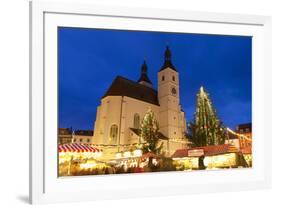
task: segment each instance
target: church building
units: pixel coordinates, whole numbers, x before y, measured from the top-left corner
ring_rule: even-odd
[[[166,156],[170,156],[178,149],[187,148],[188,142],[184,136],[187,131],[185,114],[180,105],[179,85],[179,74],[172,62],[170,49],[167,46],[164,56],[164,61],[163,65],[158,72],[158,81],[157,90],[154,89],[151,81],[148,76],[148,68],[146,62],[143,63],[139,80],[135,81],[119,76],[116,77],[109,88],[101,99],[101,104],[97,108],[96,120],[94,126],[94,132],[93,143],[100,145],[110,145],[118,147],[118,152],[122,146],[133,144],[144,143],[140,136],[140,131],[141,121],[149,109],[153,111],[159,124],[159,136],[160,140],[164,145],[163,150]]]

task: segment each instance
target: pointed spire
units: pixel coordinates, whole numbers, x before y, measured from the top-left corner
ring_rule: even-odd
[[[171,59],[172,54],[169,48],[169,46],[166,46],[166,49],[164,55],[164,63],[160,70],[160,71],[166,69],[166,68],[170,68],[176,71],[177,71],[175,67],[173,65]]]
[[[138,81],[139,84],[141,84],[145,85],[149,87],[152,87],[152,83],[148,77],[148,69],[145,59],[141,67],[141,75]]]
[[[141,68],[141,74],[147,74],[147,69],[148,71],[147,65],[145,59],[144,61]]]
[[[171,52],[168,46],[166,46],[165,55],[165,61],[171,61]]]

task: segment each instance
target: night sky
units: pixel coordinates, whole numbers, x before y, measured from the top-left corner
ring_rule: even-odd
[[[152,32],[105,30],[77,28],[59,28],[58,32],[59,38],[58,48],[59,52],[59,127],[71,127],[75,129],[93,129],[97,107],[100,103],[101,98],[109,87],[114,78],[118,75],[137,81],[140,75],[140,68],[145,58],[148,66],[148,74],[155,88],[157,88],[157,73],[163,64],[165,47],[169,45],[172,55],[172,62],[179,72],[180,80],[180,98],[182,107],[186,114],[187,121],[192,120],[196,102],[196,94],[202,84],[209,93],[220,119],[228,127],[235,128],[237,124],[251,122],[251,105],[252,93],[251,89],[252,45],[251,37],[210,35]]]

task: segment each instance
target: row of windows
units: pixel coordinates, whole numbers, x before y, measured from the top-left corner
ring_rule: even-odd
[[[245,129],[240,129],[240,133],[245,133],[243,132],[247,133],[251,131],[249,130],[251,129],[247,128],[244,130]]]
[[[162,79],[162,81],[165,81],[165,76],[163,74]],[[175,76],[172,76],[172,80],[175,81]]]
[[[73,141],[75,142],[79,141],[81,143],[85,142],[90,143],[92,141],[88,138],[84,140],[81,138],[79,140],[75,138]]]

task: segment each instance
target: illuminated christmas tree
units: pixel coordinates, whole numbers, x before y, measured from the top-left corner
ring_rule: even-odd
[[[193,122],[188,124],[189,130],[189,137],[190,137],[192,141],[194,146],[202,146],[215,145],[224,144],[227,134],[226,135],[226,130],[223,126],[221,122],[218,118],[215,110],[210,99],[209,94],[205,91],[203,87],[201,86],[199,91],[197,95],[197,100],[196,109]]]
[[[141,135],[142,139],[147,143],[143,145],[143,153],[152,152],[156,154],[160,154],[163,144],[159,145],[159,136],[158,138],[159,132],[159,125],[153,112],[150,108],[145,115],[143,120],[141,124]]]

